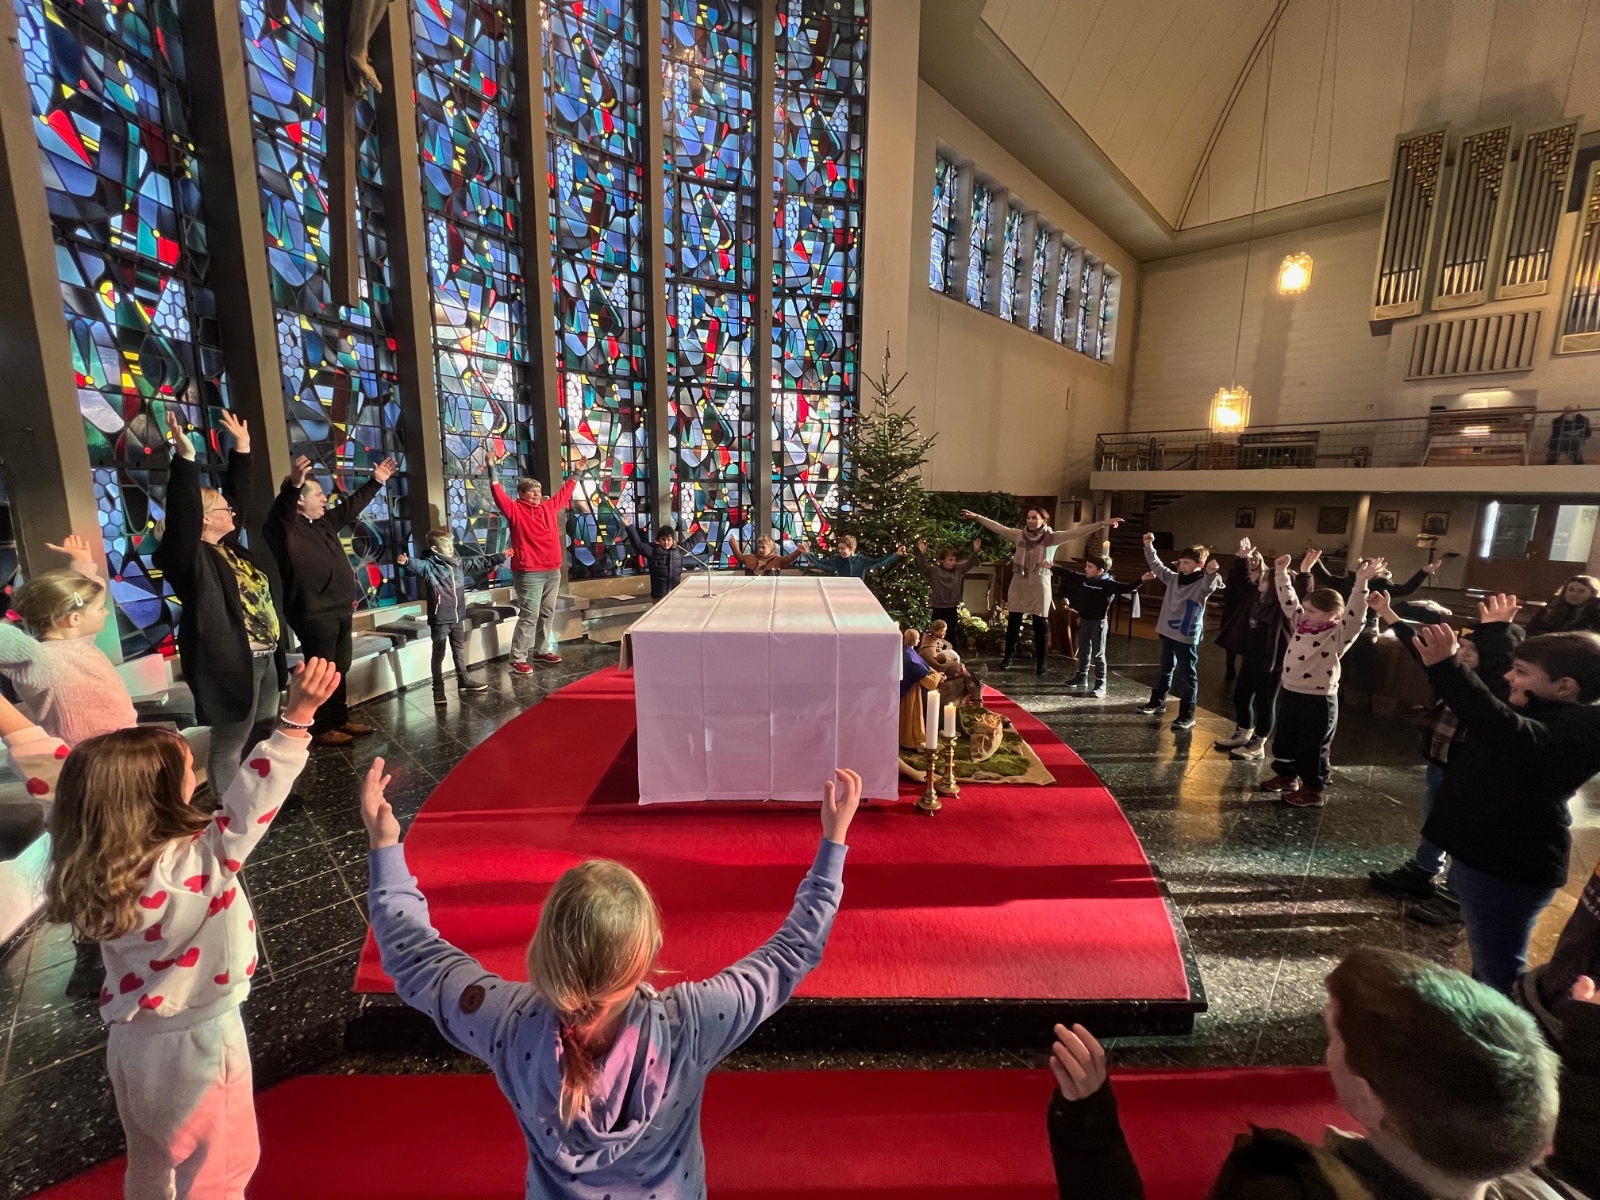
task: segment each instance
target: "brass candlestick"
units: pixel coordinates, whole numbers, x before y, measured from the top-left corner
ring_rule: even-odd
[[[956,737],[943,738],[944,762],[944,774],[937,787],[941,794],[952,797],[959,796],[960,789],[955,770],[955,761]]]
[[[933,815],[942,808],[942,802],[938,799],[937,784],[938,766],[936,749],[925,749],[925,785],[923,794],[916,804],[917,811],[925,815]]]

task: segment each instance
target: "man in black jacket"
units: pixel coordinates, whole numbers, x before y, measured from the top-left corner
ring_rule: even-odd
[[[1535,921],[1568,877],[1570,845],[1569,799],[1600,767],[1600,633],[1566,632],[1531,637],[1515,650],[1507,675],[1508,701],[1498,700],[1481,681],[1456,661],[1457,635],[1447,624],[1419,627],[1412,641],[1439,698],[1455,712],[1469,732],[1453,750],[1422,836],[1451,856],[1449,884],[1459,899],[1472,953],[1474,978],[1508,993],[1525,968],[1527,942]],[[1484,604],[1488,619],[1510,620],[1519,608],[1516,597],[1496,596]]]
[[[1584,978],[1561,1007],[1565,1028],[1558,1094],[1556,1057],[1543,1042],[1536,1022],[1500,995],[1453,970],[1399,951],[1360,946],[1346,955],[1327,979],[1329,999],[1322,1015],[1330,1038],[1325,1061],[1339,1100],[1366,1132],[1364,1137],[1330,1129],[1319,1147],[1276,1128],[1242,1130],[1209,1193],[1213,1200],[1425,1200],[1472,1197],[1505,1200],[1583,1200],[1583,1185],[1595,1178],[1600,1120],[1600,1004],[1595,1003],[1593,981]],[[1048,1129],[1060,1200],[1144,1200],[1143,1184],[1119,1122],[1103,1049],[1082,1025],[1057,1029],[1051,1064],[1058,1085],[1048,1109]]]
[[[317,745],[346,745],[355,737],[373,732],[371,726],[349,720],[346,681],[351,664],[353,611],[365,594],[353,572],[340,535],[374,499],[398,466],[390,457],[374,466],[372,477],[356,491],[331,503],[320,484],[311,477],[311,459],[298,455],[269,514],[263,531],[282,573],[285,595],[285,614],[306,658],[317,657],[334,662],[341,676],[334,695],[318,709],[311,733]]]
[[[675,530],[669,526],[658,531],[653,542],[648,542],[636,527],[632,515],[622,514],[623,531],[632,551],[646,562],[651,582],[651,599],[658,602],[679,585],[684,568],[685,552],[676,545],[677,538]]]

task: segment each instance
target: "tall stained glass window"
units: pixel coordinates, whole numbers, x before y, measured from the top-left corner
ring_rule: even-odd
[[[347,305],[335,304],[329,274],[333,232],[328,220],[325,26],[322,0],[240,0],[252,116],[291,453],[311,458],[314,476],[329,493],[347,494],[362,485],[381,459],[392,455],[405,466],[393,341],[393,321],[376,114],[369,95],[356,105],[357,163],[356,203],[358,295]],[[397,472],[344,539],[369,605],[394,604],[411,592],[392,560],[410,544],[410,523],[401,516],[405,475]]]
[[[854,418],[858,383],[860,274],[863,197],[867,32],[866,0],[779,0],[775,36],[778,128],[774,131],[777,174],[775,215],[773,390],[774,450],[774,523],[786,542],[826,532],[844,462],[843,437]]]
[[[448,521],[459,542],[480,552],[504,550],[507,534],[488,487],[488,458],[505,456],[496,474],[514,495],[516,477],[531,467],[533,420],[525,379],[528,348],[520,246],[522,212],[518,170],[518,139],[509,8],[499,0],[412,0],[412,18],[417,118],[432,304],[435,375],[441,420]]]
[[[1111,357],[1115,313],[1115,303],[1118,275],[1108,267],[1102,264],[1100,293],[1095,340],[1095,358],[1104,361]]]
[[[1086,253],[1080,255],[1081,262],[1076,297],[1076,311],[1073,346],[1079,353],[1090,353],[1090,341],[1093,328],[1093,299],[1096,263]]]
[[[1062,237],[1059,247],[1055,289],[1051,322],[1051,335],[1053,340],[1063,345],[1070,344],[1074,311],[1071,301],[1077,258],[1083,252]]]
[[[158,647],[173,632],[177,605],[149,565],[165,503],[167,412],[179,410],[205,463],[217,455],[213,417],[229,403],[206,250],[206,235],[187,116],[189,105],[176,0],[134,4],[91,0],[16,0],[19,41],[52,224],[59,277],[122,653],[130,657]]]
[[[930,251],[929,287],[948,294],[952,287],[951,257],[954,234],[955,208],[959,179],[957,166],[942,156],[936,156]]]
[[[1000,315],[1003,320],[1016,322],[1018,315],[1022,257],[1024,241],[1024,214],[1014,206],[1007,206],[1003,235],[1000,281]]]
[[[667,340],[672,510],[662,524],[677,523],[681,544],[705,560],[727,562],[730,532],[745,546],[754,541],[755,373],[759,360],[754,350],[756,212],[758,199],[755,90],[760,52],[772,52],[759,35],[758,5],[737,0],[663,0],[665,172],[664,223],[667,243]]]
[[[566,472],[592,471],[582,511],[575,509],[570,520],[570,573],[573,579],[611,575],[635,569],[622,537],[619,513],[631,516],[648,507],[645,315],[649,297],[643,240],[643,93],[640,72],[642,37],[640,8],[634,0],[550,0],[544,5],[545,103],[549,136],[558,386]]]
[[[989,302],[990,215],[994,196],[988,186],[978,181],[973,182],[969,227],[969,245],[966,286],[966,298],[969,305],[987,310]]]
[[[1032,256],[1029,269],[1029,283],[1027,317],[1027,327],[1034,333],[1047,333],[1046,318],[1046,295],[1048,287],[1049,257],[1051,246],[1051,233],[1042,223],[1036,223]]]

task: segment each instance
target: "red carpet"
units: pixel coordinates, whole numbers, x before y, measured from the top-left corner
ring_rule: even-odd
[[[1052,1200],[1056,1196],[1043,1116],[1051,1084],[1046,1073],[1029,1071],[867,1072],[715,1072],[708,1081],[702,1122],[712,1200],[956,1200]],[[490,1076],[307,1076],[258,1095],[262,1164],[248,1192],[253,1200],[513,1200],[521,1196],[526,1150],[510,1109]],[[1115,1077],[1123,1122],[1152,1200],[1201,1200],[1234,1139],[1252,1123],[1281,1127],[1316,1141],[1327,1124],[1357,1129],[1339,1107],[1324,1071],[1312,1069],[1244,1069],[1231,1071],[1125,1073]],[[110,1200],[121,1195],[119,1159],[39,1195],[39,1200]]]
[[[844,901],[823,963],[798,994],[818,998],[955,998],[1185,1001],[1191,994],[1165,902],[1140,845],[1112,796],[1072,750],[1016,704],[991,691],[990,705],[1009,716],[1058,780],[1054,786],[968,786],[932,820],[913,812],[909,785],[898,802],[861,813],[851,831]],[[505,977],[524,979],[524,954],[546,889],[565,868],[588,857],[614,857],[639,872],[663,908],[665,981],[710,976],[766,940],[782,923],[821,832],[812,806],[742,803],[638,806],[631,676],[607,669],[557,692],[476,747],[431,794],[406,837],[407,852],[441,934]],[[370,940],[357,973],[356,991],[391,991]]]

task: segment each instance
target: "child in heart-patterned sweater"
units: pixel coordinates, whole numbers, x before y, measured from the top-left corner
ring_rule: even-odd
[[[1274,561],[1274,580],[1279,602],[1293,632],[1284,654],[1280,689],[1275,708],[1273,750],[1274,776],[1260,785],[1262,791],[1279,792],[1286,803],[1296,807],[1322,807],[1325,802],[1324,791],[1331,769],[1329,752],[1337,724],[1340,660],[1363,626],[1367,608],[1367,582],[1385,566],[1382,559],[1367,560],[1358,571],[1348,607],[1336,589],[1316,588],[1300,600],[1287,573],[1292,558],[1285,554]]]
[[[330,663],[313,658],[295,672],[279,729],[253,749],[213,816],[190,807],[195,785],[192,756],[184,740],[158,727],[126,729],[89,739],[70,753],[57,780],[47,897],[50,919],[70,922],[78,936],[99,942],[107,978],[100,994],[100,1015],[109,1027],[107,1066],[127,1144],[126,1194],[130,1197],[242,1197],[259,1155],[253,1107],[250,1060],[239,1010],[257,966],[255,921],[237,877],[244,860],[266,832],[307,760],[315,709],[333,693],[340,676]]]

